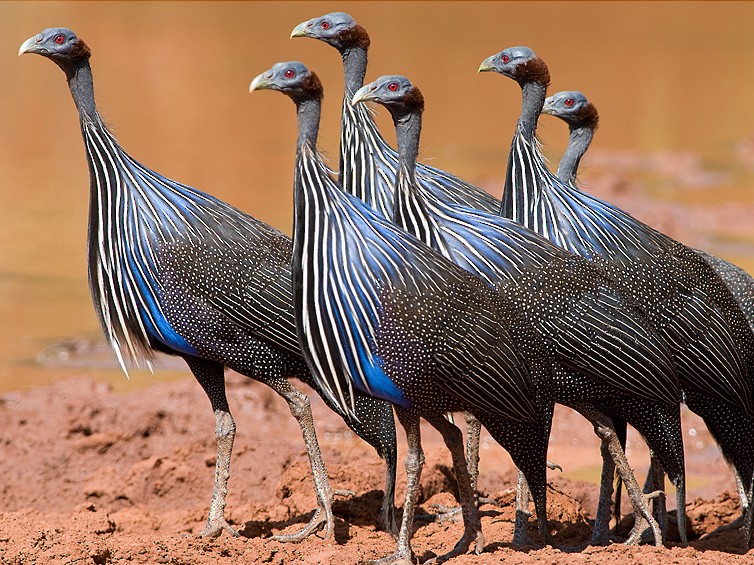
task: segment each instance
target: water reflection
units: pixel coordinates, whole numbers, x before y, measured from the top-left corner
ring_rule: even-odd
[[[136,374],[128,385],[116,368],[40,366],[34,361],[39,352],[63,339],[98,338],[99,330],[88,295],[85,263],[88,178],[76,113],[60,71],[42,57],[15,57],[20,42],[50,24],[72,28],[92,46],[96,93],[101,110],[128,152],[159,172],[212,193],[289,233],[291,221],[291,187],[295,125],[292,104],[283,97],[250,97],[246,90],[251,77],[278,60],[300,59],[317,71],[327,88],[321,136],[322,147],[336,164],[342,73],[339,57],[329,46],[304,39],[288,40],[289,31],[300,21],[333,10],[347,10],[368,29],[372,38],[368,79],[384,73],[404,73],[422,88],[427,100],[422,158],[499,193],[507,148],[519,108],[520,93],[514,83],[497,76],[476,76],[476,67],[485,56],[511,45],[529,44],[550,64],[553,90],[580,88],[598,105],[602,119],[592,155],[586,158],[583,179],[596,191],[694,245],[707,248],[754,270],[751,252],[754,240],[748,221],[754,209],[751,143],[754,120],[748,101],[753,86],[751,26],[754,5],[742,3],[586,3],[402,2],[152,3],[26,2],[0,4],[0,65],[5,77],[0,102],[5,109],[0,145],[0,391],[30,387],[81,371],[126,387],[183,373]],[[554,160],[567,140],[564,126],[547,118],[539,131]],[[392,138],[390,123],[382,112],[379,119],[388,138]]]

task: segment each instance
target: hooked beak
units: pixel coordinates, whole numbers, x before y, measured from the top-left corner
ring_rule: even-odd
[[[265,72],[255,77],[252,81],[249,87],[249,94],[256,90],[270,89],[272,85],[271,81],[272,75],[271,71],[265,71]]]
[[[351,105],[354,106],[358,103],[363,102],[376,100],[373,95],[374,91],[374,87],[373,84],[367,84],[360,88],[353,96],[351,101]]]
[[[483,72],[496,71],[496,69],[493,60],[495,55],[492,55],[484,60],[479,67],[478,71],[479,73]]]
[[[309,36],[308,29],[310,26],[311,19],[306,21],[299,24],[293,29],[291,33],[290,38],[301,37],[305,37]]]
[[[545,114],[552,115],[554,114],[553,109],[553,102],[554,102],[552,97],[548,97],[544,102],[543,109],[542,107],[541,114]]]
[[[38,45],[42,39],[42,35],[36,35],[29,38],[22,43],[19,49],[18,54],[19,56],[26,53],[33,53],[42,54],[46,51]]]

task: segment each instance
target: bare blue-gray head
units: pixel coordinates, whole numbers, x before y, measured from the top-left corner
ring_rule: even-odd
[[[576,91],[561,91],[546,99],[541,113],[555,116],[563,120],[569,125],[570,133],[569,143],[558,167],[557,174],[558,178],[569,183],[575,184],[580,160],[588,149],[599,123],[599,116],[594,105],[590,103],[583,93]]]
[[[318,77],[307,68],[303,63],[295,61],[277,63],[271,68],[255,77],[248,88],[250,92],[257,90],[274,90],[284,93],[296,101],[311,97],[313,93],[319,92],[320,98],[322,94],[322,87]]]
[[[334,12],[301,23],[295,27],[290,37],[307,37],[317,39],[325,42],[339,50],[355,47],[369,48],[369,37],[365,29],[359,25],[350,15],[342,12]]]
[[[541,113],[551,115],[562,119],[572,127],[589,127],[594,130],[598,125],[599,117],[595,106],[588,100],[584,94],[578,91],[561,91],[551,96],[546,99]]]
[[[543,60],[539,58],[531,48],[522,46],[508,48],[496,54],[489,57],[482,62],[478,70],[480,72],[496,72],[513,79],[523,85],[528,82],[535,82],[545,85],[549,84],[549,71]]]
[[[419,89],[410,82],[405,76],[397,75],[385,75],[364,86],[355,93],[351,101],[353,105],[362,102],[372,101],[382,105],[389,109],[394,116],[411,112],[423,112],[424,102],[423,96]]]
[[[48,28],[24,41],[19,49],[19,56],[26,53],[38,54],[50,59],[60,66],[69,77],[76,67],[89,60],[90,51],[87,45],[77,37],[73,31],[65,28]]]

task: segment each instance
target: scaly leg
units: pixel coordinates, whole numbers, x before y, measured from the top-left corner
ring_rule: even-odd
[[[435,562],[440,563],[458,555],[464,554],[473,542],[475,554],[480,554],[484,546],[484,537],[481,530],[481,524],[478,512],[477,493],[473,485],[467,459],[464,455],[462,434],[457,427],[441,416],[425,415],[427,421],[440,432],[451,454],[458,484],[459,495],[464,522],[464,533],[461,539],[450,552],[436,558]],[[477,447],[478,442],[480,423],[474,418],[478,424],[477,433]]]
[[[622,481],[626,488],[633,507],[637,527],[641,522],[642,517],[649,524],[652,530],[656,545],[662,545],[661,532],[648,507],[648,501],[661,493],[657,492],[645,495],[640,488],[626,458],[617,435],[609,418],[594,410],[581,411],[593,424],[595,432],[607,448],[621,476]],[[633,533],[626,543],[631,544],[638,543],[639,539]]]
[[[420,423],[418,414],[413,411],[400,408],[396,406],[395,411],[398,418],[405,431],[408,445],[408,451],[405,463],[407,482],[402,522],[399,532],[396,549],[394,553],[377,561],[375,565],[412,565],[412,559],[411,540],[415,507],[418,487],[424,462],[424,456],[421,445]]]
[[[270,381],[263,381],[267,384],[287,401],[290,409],[300,426],[309,458],[319,506],[308,524],[301,531],[291,534],[280,534],[273,536],[276,540],[284,542],[299,542],[318,530],[325,523],[325,530],[324,539],[328,539],[332,536],[334,529],[334,518],[332,510],[332,504],[335,493],[329,483],[326,469],[317,440],[309,399],[302,393],[296,389],[286,379],[275,379]]]
[[[481,422],[472,414],[466,411],[465,416],[467,429],[466,450],[466,463],[473,491],[476,492],[478,475],[479,452],[481,429]],[[440,504],[431,505],[439,513],[416,516],[416,519],[427,521],[442,522],[451,521],[455,522],[462,513],[462,506],[451,507]],[[495,501],[488,499],[478,499],[477,506],[481,503],[488,503],[497,504]],[[447,419],[452,424],[452,419]]]
[[[602,441],[600,447],[602,458],[602,470],[600,488],[600,494],[594,528],[591,540],[591,545],[607,545],[611,540],[611,534],[609,529],[609,525],[612,497],[613,499],[613,482],[615,475],[615,465],[606,441]]]
[[[644,487],[642,492],[649,493],[657,491],[663,492],[652,500],[653,515],[658,524],[664,543],[667,533],[667,511],[666,498],[664,493],[665,487],[665,473],[662,465],[652,450],[650,448],[650,467]]]
[[[230,462],[236,428],[235,423],[229,411],[225,390],[224,367],[220,364],[214,362],[192,357],[184,357],[189,367],[209,397],[216,419],[215,435],[217,452],[216,456],[214,486],[210,508],[206,524],[199,535],[203,537],[218,537],[225,531],[237,537],[239,533],[226,522],[224,515],[226,504],[227,488],[230,472]]]

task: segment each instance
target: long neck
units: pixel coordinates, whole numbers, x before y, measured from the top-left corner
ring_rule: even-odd
[[[119,147],[104,125],[96,110],[92,74],[88,60],[81,60],[74,67],[64,68],[73,99],[78,110],[90,174],[90,196],[88,238],[88,265],[90,288],[94,304],[104,332],[123,369],[127,373],[124,361],[125,356],[136,362],[146,358],[148,363],[152,356],[152,338],[159,339],[163,334],[155,326],[159,324],[155,309],[149,319],[154,321],[149,331],[144,321],[146,314],[158,300],[152,289],[146,290],[140,286],[141,277],[135,275],[127,255],[133,252],[133,243],[124,240],[133,235],[127,222],[126,217],[132,218],[133,214],[117,213],[125,206],[128,183],[122,181],[122,165]]]
[[[529,141],[533,141],[536,133],[536,129],[539,116],[545,101],[547,86],[536,82],[528,82],[522,86],[522,111],[518,123],[518,131]]]
[[[396,136],[398,148],[399,166],[397,183],[395,188],[392,221],[397,225],[430,247],[448,256],[447,246],[435,218],[428,209],[420,186],[416,178],[416,167],[422,121],[421,111],[416,111],[399,114],[393,113],[393,117],[396,128]]]
[[[539,115],[544,103],[547,87],[546,83],[531,80],[522,84],[522,110],[513,139],[509,155],[505,183],[501,200],[500,215],[532,228],[528,219],[531,203],[539,201],[535,194],[539,191],[538,174],[535,163],[537,159],[536,136],[536,129]]]
[[[308,98],[297,102],[298,139],[297,142],[297,147],[300,151],[304,145],[308,145],[313,150],[316,146],[320,122],[321,108],[321,100]]]
[[[368,61],[367,56],[367,50],[362,47],[353,47],[345,49],[341,52],[344,67],[345,89],[345,95],[348,103],[355,92],[363,86]]]
[[[95,103],[92,72],[88,60],[80,62],[77,66],[70,70],[66,71],[69,87],[74,101],[81,117],[85,116],[94,121],[97,115]]]
[[[296,101],[298,129],[296,171],[294,185],[293,266],[294,286],[298,287],[301,283],[302,269],[301,263],[303,252],[307,211],[305,189],[306,191],[302,176],[302,168],[307,155],[315,151],[318,133],[321,110],[321,100],[315,99],[306,99],[301,101]]]
[[[588,126],[570,126],[570,133],[569,142],[560,162],[557,171],[558,178],[567,183],[575,184],[577,174],[580,160],[589,147],[593,138],[594,132],[592,128]]]
[[[396,138],[398,147],[399,159],[399,166],[402,175],[405,170],[409,175],[411,183],[415,185],[415,173],[422,123],[422,118],[420,112],[411,112],[399,115],[393,115],[394,122],[396,129]]]

